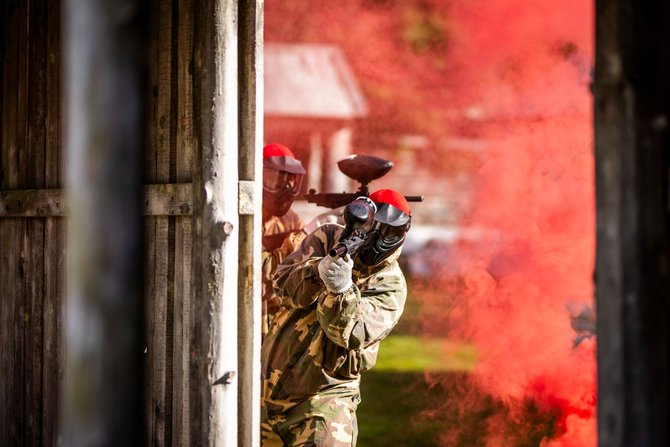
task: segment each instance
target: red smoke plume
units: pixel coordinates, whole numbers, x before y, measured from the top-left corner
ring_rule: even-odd
[[[439,259],[441,274],[435,275],[428,289],[436,291],[434,297],[410,283],[412,299],[423,302],[422,332],[431,336],[460,336],[474,342],[479,354],[472,387],[466,374],[448,376],[462,401],[427,410],[425,414],[444,421],[442,445],[474,445],[486,436],[488,446],[530,445],[518,439],[537,439],[544,446],[595,446],[595,338],[588,338],[589,313],[570,319],[592,305],[595,228],[592,103],[589,87],[593,57],[594,15],[592,0],[566,0],[560,3],[532,0],[362,0],[345,2],[286,0],[266,2],[266,42],[334,43],[342,47],[368,101],[370,113],[356,128],[356,150],[367,152],[386,143],[385,134],[395,143],[399,133],[426,135],[437,149],[445,138],[478,140],[480,160],[467,166],[482,166],[475,174],[470,213],[459,224],[466,228],[484,229],[484,238],[457,246]],[[424,150],[423,165],[444,175],[459,174],[460,166],[450,165],[450,153]],[[426,374],[427,381],[441,380],[442,376]]]
[[[529,401],[537,411],[552,415],[556,429],[544,437],[541,446],[596,446],[595,395],[595,345],[590,333],[579,324],[592,325],[593,275],[595,240],[594,171],[592,149],[592,100],[589,88],[593,49],[593,4],[587,0],[567,0],[559,4],[529,0],[476,0],[451,3],[452,21],[449,60],[459,65],[451,87],[459,93],[455,103],[472,119],[466,127],[488,146],[481,170],[476,174],[471,211],[463,225],[486,229],[484,240],[452,250],[445,276],[456,269],[458,285],[449,333],[466,337],[477,346],[480,357],[473,376],[479,385],[509,405],[509,418],[522,422]],[[515,445],[502,427],[491,427],[487,446]],[[453,434],[445,434],[444,441],[448,446]]]

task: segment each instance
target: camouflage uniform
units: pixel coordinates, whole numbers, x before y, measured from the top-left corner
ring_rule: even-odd
[[[355,263],[353,273],[353,285],[342,294],[328,293],[316,270],[319,262],[338,241],[343,228],[337,225],[326,225],[319,228],[302,242],[300,249],[292,254],[278,267],[274,285],[282,306],[273,321],[262,349],[263,379],[262,437],[264,446],[282,445],[355,446],[357,433],[355,412],[359,401],[360,374],[375,365],[380,341],[387,336],[402,314],[406,297],[406,283],[397,262],[400,249],[376,267],[365,267]]]
[[[271,251],[264,249],[262,253],[262,333],[264,337],[267,334],[271,320],[279,308],[280,303],[273,290],[272,281],[277,266],[290,254],[298,247],[306,235],[302,230],[303,226],[303,222],[297,214],[290,209],[285,215],[279,217],[273,216],[266,221],[263,226],[263,236],[286,235],[282,244],[277,248]]]

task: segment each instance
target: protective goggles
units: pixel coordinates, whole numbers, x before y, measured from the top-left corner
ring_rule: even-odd
[[[393,246],[404,238],[409,224],[405,224],[400,226],[392,226],[375,220],[370,231],[375,231],[379,233],[380,241],[384,246]]]
[[[303,174],[288,173],[284,171],[280,171],[270,168],[263,168],[263,189],[268,192],[275,193],[285,191],[292,195],[296,195],[299,193],[302,180]]]

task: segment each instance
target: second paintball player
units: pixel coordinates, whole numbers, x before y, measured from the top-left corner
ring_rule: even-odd
[[[263,168],[262,243],[263,247],[262,258],[262,333],[264,337],[267,332],[269,324],[274,314],[279,309],[279,301],[272,290],[272,278],[279,263],[297,248],[306,234],[302,231],[303,223],[299,216],[289,208],[298,194],[305,171],[302,164],[288,147],[280,144],[267,144],[263,150]]]
[[[357,437],[356,409],[359,402],[360,375],[375,364],[380,343],[397,323],[403,311],[406,297],[406,283],[397,261],[411,221],[409,205],[402,195],[392,190],[380,190],[368,196],[376,206],[374,217],[364,242],[353,257],[331,257],[328,253],[338,242],[344,228],[330,223],[320,227],[304,239],[299,249],[288,257],[278,266],[274,284],[281,306],[274,319],[262,348],[263,399],[261,432],[263,446],[355,446]]]

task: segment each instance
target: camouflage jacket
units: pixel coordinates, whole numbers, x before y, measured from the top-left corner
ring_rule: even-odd
[[[268,412],[278,414],[321,392],[334,387],[357,391],[361,373],[375,365],[380,341],[388,335],[401,316],[406,298],[406,283],[397,261],[400,250],[379,265],[370,268],[355,263],[353,273],[354,285],[342,294],[329,293],[320,279],[317,268],[319,262],[338,241],[343,227],[329,224],[319,228],[302,242],[300,249],[291,255],[278,267],[274,283],[275,290],[281,301],[282,306],[276,315],[262,349],[263,397]]]
[[[290,209],[284,216],[277,217],[273,216],[263,224],[262,236],[273,236],[277,235],[284,238],[283,242],[276,248],[269,250],[264,247],[262,254],[262,332],[263,336],[268,333],[269,324],[277,310],[279,309],[280,302],[274,293],[272,285],[272,280],[277,267],[282,261],[298,247],[306,234],[302,231],[303,223],[299,216]]]

